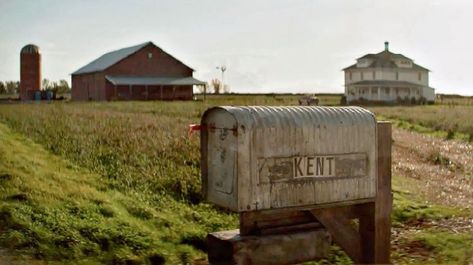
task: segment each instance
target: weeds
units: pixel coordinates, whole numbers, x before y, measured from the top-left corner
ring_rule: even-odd
[[[458,138],[472,142],[473,140],[473,119],[470,118],[473,116],[473,106],[465,105],[452,106],[440,105],[434,105],[430,106],[423,106],[401,107],[397,106],[393,107],[369,107],[376,115],[380,115],[389,119],[395,119],[400,127],[417,131],[422,133],[441,132],[445,139],[453,139]],[[403,122],[408,123],[411,127],[405,125]]]

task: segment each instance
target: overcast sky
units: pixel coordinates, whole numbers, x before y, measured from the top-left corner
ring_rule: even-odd
[[[221,77],[215,66],[226,65],[225,79],[233,92],[343,92],[343,73],[341,69],[354,63],[355,59],[367,53],[382,52],[384,41],[390,41],[390,50],[414,59],[416,63],[431,70],[430,84],[437,92],[473,95],[473,51],[472,47],[473,31],[473,1],[437,0],[376,1],[364,0],[328,0],[324,1],[310,0],[226,1],[212,0],[167,1],[161,0],[76,0],[0,0],[0,80],[19,80],[19,51],[25,44],[32,43],[38,45],[42,54],[43,77],[54,80],[63,79],[70,81],[70,73],[109,51],[151,41],[196,70],[194,76],[204,81]]]

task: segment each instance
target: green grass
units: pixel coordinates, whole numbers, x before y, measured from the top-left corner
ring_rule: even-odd
[[[205,109],[214,105],[297,105],[297,96],[241,96],[210,96],[206,102],[139,102],[26,104],[0,105],[0,226],[2,230],[0,245],[11,249],[17,254],[24,254],[38,260],[56,261],[62,263],[146,263],[165,261],[171,265],[205,259],[204,236],[209,232],[236,228],[238,224],[237,216],[220,211],[207,204],[201,202],[199,136],[187,137],[187,125],[198,122]],[[420,220],[436,220],[466,215],[461,209],[451,209],[427,203],[412,189],[423,185],[396,175],[393,179],[394,201],[393,221],[398,228]],[[330,257],[318,264],[349,264],[348,259],[335,247]],[[462,260],[444,255],[450,246],[434,242],[437,250],[432,256],[445,260]],[[397,255],[395,261],[408,261],[405,257]],[[327,97],[325,102],[335,102],[334,97]],[[427,231],[434,234],[440,231]]]
[[[469,265],[473,260],[473,235],[470,233],[460,233],[452,234],[452,232],[426,228],[410,235],[401,242],[401,247],[403,250],[394,254],[399,263],[406,264],[464,264]]]
[[[399,127],[447,139],[457,139],[469,141],[473,141],[473,106],[459,105],[430,105],[426,106],[405,106],[383,107],[368,107],[379,117],[383,117],[393,121]]]
[[[166,262],[173,264],[183,263],[205,257],[201,251],[206,233],[210,231],[236,227],[237,223],[234,215],[219,212],[207,204],[191,205],[178,201],[165,195],[145,195],[133,192],[122,192],[108,187],[107,180],[100,176],[49,153],[41,146],[13,132],[5,126],[0,124],[0,224],[3,230],[0,237],[0,244],[5,248],[9,248],[20,253],[31,255],[35,259],[69,262],[78,261],[89,263],[140,264],[144,262],[151,264],[160,264]]]

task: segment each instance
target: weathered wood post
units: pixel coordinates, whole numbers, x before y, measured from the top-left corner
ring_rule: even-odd
[[[389,264],[392,197],[391,192],[391,124],[383,122],[377,123],[372,113],[361,108],[353,107],[334,108],[328,107],[217,107],[207,110],[203,115],[201,125],[201,161],[203,193],[207,200],[219,206],[238,212],[240,216],[240,230],[210,233],[207,238],[209,263],[214,264],[290,264],[319,259],[327,256],[332,241],[341,247],[356,264]]]
[[[374,242],[375,247],[374,252],[375,258],[373,263],[380,264],[386,264],[390,263],[390,256],[391,220],[391,216],[393,199],[391,182],[392,148],[392,130],[391,123],[387,122],[378,122],[378,141],[377,139],[378,173],[377,194],[375,204],[375,238]]]

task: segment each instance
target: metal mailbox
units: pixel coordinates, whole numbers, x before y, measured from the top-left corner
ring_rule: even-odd
[[[376,176],[377,172],[376,153],[376,119],[372,113],[360,107],[312,107],[308,106],[280,107],[230,107],[224,106],[211,108],[204,113],[201,123],[201,160],[203,192],[206,199],[210,202],[237,212],[316,205],[347,201],[353,201],[374,198],[376,194]]]

